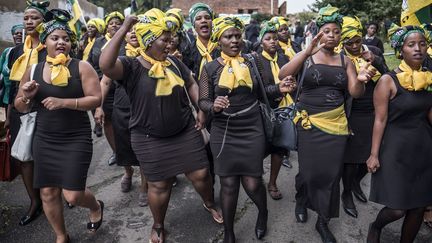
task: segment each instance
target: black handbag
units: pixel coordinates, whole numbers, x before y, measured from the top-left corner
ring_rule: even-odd
[[[261,89],[263,100],[264,98],[264,103],[260,102],[259,101],[260,112],[262,117],[264,132],[268,143],[272,143],[273,138],[274,134],[274,127],[276,120],[275,114],[269,103],[265,90],[265,88],[261,78],[257,67],[253,56],[250,54],[246,54],[247,57],[251,63],[256,77],[260,86],[260,91]]]

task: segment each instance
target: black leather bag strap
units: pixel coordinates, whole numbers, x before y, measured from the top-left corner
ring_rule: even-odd
[[[254,58],[252,55],[253,54],[246,54],[245,56],[247,57],[250,62],[252,66],[253,71],[260,87],[262,97],[263,97],[265,105],[266,105],[269,110],[273,110],[272,109],[268,100],[267,93],[266,95],[265,87],[262,80]]]
[[[297,89],[296,94],[293,101],[294,101],[295,104],[298,100],[302,87],[305,76],[306,70],[308,68],[309,62],[309,60],[310,62],[309,57],[305,62],[303,67],[299,82],[297,86]]]

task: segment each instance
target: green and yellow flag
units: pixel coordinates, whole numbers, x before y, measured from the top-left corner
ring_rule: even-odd
[[[69,25],[72,31],[74,31],[77,36],[78,41],[81,37],[81,28],[82,26],[86,26],[86,21],[85,23],[84,15],[77,0],[66,0],[66,2],[67,8],[72,15],[73,16],[72,20],[69,21]]]
[[[432,0],[403,0],[402,6],[401,21],[401,25],[403,26],[412,25],[416,25],[418,26],[425,23],[427,24],[432,22]]]

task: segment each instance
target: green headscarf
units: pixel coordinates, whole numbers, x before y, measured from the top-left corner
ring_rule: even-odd
[[[217,42],[225,31],[233,27],[239,29],[243,34],[244,28],[244,23],[239,18],[235,17],[223,16],[225,17],[219,17],[213,20],[212,34],[210,40],[213,42]]]
[[[42,1],[40,2],[29,0],[26,1],[27,6],[25,10],[32,9],[34,9],[40,12],[44,18],[45,21],[45,16],[48,11],[48,7],[50,4],[50,2],[48,1]]]
[[[189,12],[189,16],[192,24],[194,26],[196,16],[199,12],[204,11],[208,13],[211,17],[213,19],[215,18],[215,14],[211,8],[206,4],[202,3],[196,3],[190,8]]]
[[[75,48],[77,43],[77,39],[76,35],[70,28],[68,23],[72,18],[72,17],[68,11],[61,9],[53,9],[48,12],[47,13],[47,18],[49,18],[49,21],[42,24],[35,29],[39,32],[40,38],[41,43],[45,43],[46,39],[50,34],[56,30],[64,30],[69,36],[70,40],[72,44],[72,48]]]
[[[11,34],[14,35],[16,30],[19,29],[24,29],[24,25],[22,24],[19,24],[12,26],[11,30]]]
[[[419,33],[423,35],[428,43],[430,42],[427,35],[426,35],[425,31],[422,27],[410,25],[401,27],[393,23],[388,31],[388,35],[390,40],[390,44],[393,49],[395,50],[395,54],[397,58],[401,58],[400,53],[401,50],[403,46],[405,40],[410,34],[415,33]]]
[[[275,23],[271,22],[267,22],[262,28],[259,34],[258,41],[261,42],[263,37],[266,33],[277,33],[278,31],[277,25]]]
[[[343,20],[343,16],[339,13],[339,9],[328,4],[327,6],[320,9],[318,15],[319,15],[316,21],[318,28],[320,28],[324,25],[328,23],[335,23],[339,25],[340,26],[342,26]]]

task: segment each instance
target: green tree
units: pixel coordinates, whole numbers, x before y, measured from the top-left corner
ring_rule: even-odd
[[[103,8],[104,8],[105,13],[109,13],[114,11],[118,11],[122,13],[124,9],[128,7],[128,6],[131,2],[131,0],[119,0],[115,1],[109,0],[87,0]],[[152,8],[158,8],[164,10],[164,11],[168,9],[171,4],[172,0],[137,0],[138,9],[138,13],[143,13]]]

